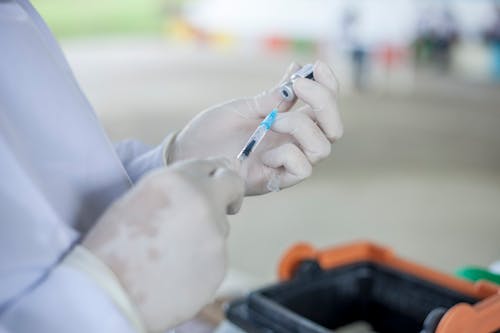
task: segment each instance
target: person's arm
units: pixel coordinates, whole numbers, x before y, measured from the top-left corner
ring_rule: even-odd
[[[175,134],[173,133],[168,135],[158,146],[151,146],[137,140],[126,140],[116,143],[115,144],[115,150],[130,178],[133,183],[137,182],[142,176],[148,172],[158,168],[165,167],[167,164],[167,158],[169,150],[175,136]]]
[[[332,70],[325,62],[317,61],[314,65],[314,81],[302,77],[294,81],[293,88],[297,98],[290,101],[283,101],[279,86],[253,97],[237,99],[210,108],[197,115],[175,136],[169,135],[159,147],[151,148],[135,141],[128,141],[117,147],[117,151],[132,181],[136,181],[146,172],[166,164],[183,160],[223,157],[234,161],[238,153],[255,129],[272,110],[277,107],[279,112],[271,129],[272,135],[267,136],[246,161],[241,163],[240,174],[246,181],[246,195],[262,194],[272,190],[290,187],[309,177],[315,165],[330,155],[331,145],[343,136],[343,127],[337,105],[338,83]],[[292,64],[282,80],[287,81],[292,74],[301,68],[296,64]],[[303,107],[293,108],[298,100],[304,103]],[[273,179],[277,186],[268,186]]]
[[[83,273],[67,265],[57,265],[40,283],[36,283],[14,300],[0,315],[0,323],[12,332],[21,333],[30,333],[34,332],[43,333],[67,332],[80,333],[135,333],[141,331],[135,330],[133,326],[115,305],[112,299],[91,279]]]
[[[0,136],[1,171],[5,181],[0,182],[0,298],[0,325],[13,332],[19,333],[90,332],[103,333],[162,332],[193,316],[204,305],[209,302],[223,278],[225,267],[225,241],[228,231],[226,213],[235,213],[241,204],[243,192],[243,180],[226,168],[226,161],[195,161],[177,164],[149,175],[111,206],[80,243],[76,232],[63,222],[38,190],[35,183]]]
[[[2,181],[0,187],[0,326],[9,331],[19,333],[37,332],[42,333],[68,332],[85,333],[89,332],[104,333],[138,332],[116,304],[112,295],[97,282],[82,265],[75,265],[75,254],[71,249],[78,240],[78,234],[63,222],[38,190],[33,180],[18,161],[18,157],[12,152],[0,136],[0,153]]]
[[[39,45],[40,49],[31,52],[38,56],[50,59],[54,70],[61,72],[61,77],[65,80],[68,86],[73,86],[80,94],[80,90],[68,63],[58,43],[43,20],[28,0],[11,0],[1,4],[0,9],[0,23],[3,23],[3,30],[6,36],[11,37],[8,31],[15,31],[19,33],[11,39],[18,40],[23,40],[27,37],[18,30],[28,28],[31,30],[27,36],[35,34],[37,41],[42,40]],[[128,140],[116,144],[115,149],[122,163],[130,178],[133,182],[137,181],[144,173],[164,165],[162,153],[166,148],[172,136],[168,136],[159,146],[153,147],[134,140]],[[92,108],[82,95],[76,97],[83,101],[77,106],[87,108],[87,112],[92,112]],[[11,19],[16,17],[24,23],[20,25],[13,25]],[[58,93],[64,94],[59,87]],[[4,39],[1,43],[6,43]]]

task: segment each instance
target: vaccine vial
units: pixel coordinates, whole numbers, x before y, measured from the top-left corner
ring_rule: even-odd
[[[313,64],[307,64],[299,70],[293,74],[291,76],[288,81],[287,81],[280,86],[280,92],[281,96],[284,101],[291,101],[295,98],[295,94],[293,90],[293,82],[298,78],[305,78],[309,79],[314,80],[313,70],[314,68]]]

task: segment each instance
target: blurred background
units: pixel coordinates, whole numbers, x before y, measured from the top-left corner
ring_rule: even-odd
[[[345,124],[345,137],[334,146],[332,157],[321,163],[310,180],[277,194],[248,198],[240,214],[232,218],[229,251],[231,269],[256,285],[274,280],[276,264],[284,250],[297,241],[307,241],[321,247],[362,239],[375,241],[393,248],[402,255],[447,272],[467,264],[487,265],[500,258],[500,2],[481,0],[197,0],[32,0],[60,41],[77,77],[113,141],[133,137],[156,145],[168,132],[178,130],[203,109],[231,98],[253,95],[276,84],[291,61],[305,63],[323,59],[335,69],[341,84],[340,108]]]

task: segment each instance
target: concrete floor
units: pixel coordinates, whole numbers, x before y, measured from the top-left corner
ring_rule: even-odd
[[[275,194],[247,199],[240,214],[231,218],[232,231],[229,241],[230,268],[249,274],[257,284],[274,280],[276,265],[282,252],[296,241],[307,241],[319,246],[328,246],[360,239],[372,240],[391,247],[404,256],[448,272],[467,264],[487,265],[500,257],[500,88],[479,83],[466,83],[428,74],[417,76],[412,93],[398,94],[378,91],[360,95],[344,89],[340,99],[341,110],[345,123],[345,136],[334,148],[332,157],[317,167],[311,179],[291,189]],[[181,128],[191,117],[204,108],[231,98],[254,94],[274,84],[292,59],[294,54],[268,54],[251,51],[214,51],[198,46],[178,46],[155,39],[118,40],[66,41],[65,49],[77,76],[113,140],[132,137],[156,144],[170,131]],[[346,74],[346,69],[339,65],[338,71]]]

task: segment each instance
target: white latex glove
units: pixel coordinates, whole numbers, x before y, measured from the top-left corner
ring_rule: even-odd
[[[290,112],[283,112],[291,109],[295,102],[282,103],[279,108],[280,112],[271,130],[257,148],[243,164],[239,174],[245,179],[247,195],[262,194],[268,192],[267,183],[274,174],[278,173],[281,188],[290,187],[311,175],[312,166],[328,156],[331,150],[331,144],[342,136],[343,128],[337,109],[337,82],[331,69],[324,63],[317,61],[314,68],[315,81],[302,79],[295,80],[294,89],[299,99],[306,105]],[[178,134],[169,151],[168,161],[173,162],[187,159],[220,156],[234,159],[262,120],[281,102],[278,87],[254,97],[234,100],[211,108],[198,115]],[[301,67],[292,63],[283,80],[284,81]]]
[[[226,264],[226,238],[229,230],[226,213],[236,213],[241,205],[244,189],[244,182],[237,174],[227,168],[227,161],[219,160],[208,161],[189,161],[178,163],[144,177],[134,188],[113,204],[84,239],[82,245],[88,249],[113,271],[136,307],[149,332],[162,332],[195,315],[212,297],[224,277]]]

